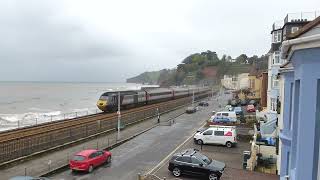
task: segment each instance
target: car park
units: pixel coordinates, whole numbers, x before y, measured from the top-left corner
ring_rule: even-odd
[[[189,106],[188,108],[187,106],[186,113],[190,114],[193,113],[195,113],[197,110],[198,109],[194,106]]]
[[[237,134],[236,127],[234,126],[223,126],[215,125],[210,127],[204,131],[200,132],[198,132],[194,135],[194,139],[195,143],[200,144],[214,144],[225,145],[229,148],[233,147],[237,142]]]
[[[205,101],[201,101],[201,103],[200,101],[198,105],[201,106],[209,106],[209,103]]]
[[[235,112],[233,111],[219,111],[221,112],[217,112],[215,115],[211,116],[210,121],[212,123],[230,123],[228,122],[235,123],[237,121],[237,117]]]
[[[249,104],[246,109],[248,113],[249,112],[255,112],[256,110],[254,105],[250,104]]]
[[[181,176],[182,174],[186,174],[206,177],[209,180],[216,180],[220,179],[220,178],[223,173],[226,166],[225,163],[219,161],[213,160],[198,151],[199,150],[193,149],[188,149],[178,153],[174,154],[172,158],[170,159],[169,163],[168,170],[171,171],[174,176],[177,177]]]
[[[102,150],[90,149],[86,150],[84,150],[74,155],[72,159],[69,162],[70,169],[73,171],[85,171],[91,173],[95,167],[97,167],[105,163],[110,163],[111,161],[111,152]]]
[[[236,107],[232,110],[237,114],[235,115],[242,115],[243,113],[242,108],[240,107]]]

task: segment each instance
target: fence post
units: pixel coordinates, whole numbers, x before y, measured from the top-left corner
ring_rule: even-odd
[[[96,145],[96,149],[99,149],[99,143],[97,139]]]
[[[26,177],[27,175],[27,168],[25,166],[25,170],[24,168],[25,172],[24,173]]]
[[[77,112],[75,112],[76,117],[75,115],[76,118],[77,116]]]

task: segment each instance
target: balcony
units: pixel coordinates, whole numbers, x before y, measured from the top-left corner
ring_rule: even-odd
[[[319,16],[320,16],[320,11],[316,11],[312,12],[308,12],[292,13],[288,13],[285,18],[284,20],[284,24],[291,22],[300,22],[311,21],[315,19]]]
[[[284,24],[292,22],[302,22],[311,21],[315,19],[319,16],[320,16],[320,11],[316,11],[312,12],[306,12],[292,13],[288,13],[284,19],[284,20],[274,22],[274,24],[272,26],[272,31],[281,29],[284,25]]]

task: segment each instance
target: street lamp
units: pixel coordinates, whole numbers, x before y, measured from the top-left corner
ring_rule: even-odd
[[[118,93],[118,112],[117,110],[118,118],[117,133],[117,140],[121,139],[120,138],[120,124],[121,118],[120,103],[121,103],[120,98],[120,90]]]

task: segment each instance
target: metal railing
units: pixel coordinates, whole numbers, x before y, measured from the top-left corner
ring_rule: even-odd
[[[17,121],[11,122],[0,122],[0,131],[4,131],[17,129],[26,127],[33,126],[40,124],[45,123],[62,120],[68,119],[72,119],[85,116],[92,115],[103,112],[96,108],[92,108],[85,111],[78,111],[60,114],[54,115],[42,115],[41,117],[35,118],[25,118],[25,117]]]
[[[320,11],[315,11],[313,12],[305,12],[293,13],[289,13],[285,16],[284,20],[276,21],[272,26],[272,30],[276,30],[281,29],[284,25],[285,24],[291,22],[306,22],[311,21],[315,19],[320,16]]]
[[[308,12],[292,13],[288,13],[285,18],[284,21],[284,23],[293,22],[298,22],[311,21],[315,19],[319,16],[320,16],[320,11],[316,11],[312,12]]]

